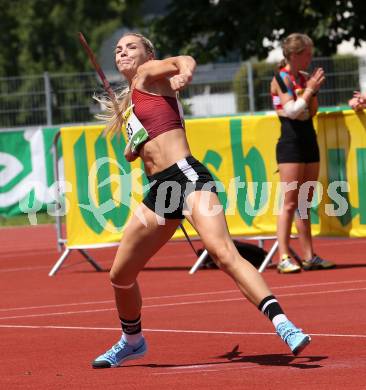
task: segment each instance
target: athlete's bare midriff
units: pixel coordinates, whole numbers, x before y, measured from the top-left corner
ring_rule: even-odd
[[[150,140],[143,145],[139,151],[139,154],[144,163],[146,174],[150,176],[169,167],[179,160],[188,156],[191,155],[190,149],[187,140],[185,130],[178,128],[179,129],[170,130],[157,136],[157,137]]]

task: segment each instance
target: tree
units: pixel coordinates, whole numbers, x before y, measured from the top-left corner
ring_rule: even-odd
[[[150,26],[151,36],[157,45],[157,49],[162,55],[184,53],[193,55],[201,62],[216,60],[220,57],[226,57],[230,53],[237,51],[243,60],[256,56],[260,59],[265,58],[275,43],[292,32],[304,32],[313,38],[317,55],[327,56],[335,53],[338,44],[354,37],[356,45],[360,45],[361,41],[366,39],[366,2],[362,0],[251,0],[185,0],[175,1],[171,0],[167,8],[167,12],[164,16],[154,19]]]
[[[141,0],[109,0],[92,2],[85,0],[60,0],[56,1],[44,0],[14,0],[10,1],[0,0],[1,17],[0,32],[0,76],[11,76],[37,74],[47,71],[52,72],[79,72],[91,70],[88,60],[77,39],[77,32],[82,31],[87,38],[91,47],[96,50],[104,39],[121,26],[130,26],[139,20],[137,13]]]

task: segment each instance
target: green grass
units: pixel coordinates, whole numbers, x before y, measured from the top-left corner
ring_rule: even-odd
[[[18,215],[10,217],[6,217],[0,216],[0,227],[13,226],[22,226],[31,225],[30,221],[27,214],[20,214],[22,215]],[[36,214],[37,224],[51,224],[55,223],[55,218],[51,216],[44,212],[42,213],[38,213]]]

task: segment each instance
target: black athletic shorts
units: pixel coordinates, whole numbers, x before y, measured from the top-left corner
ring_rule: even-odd
[[[320,157],[318,144],[314,127],[311,119],[303,121],[282,117],[280,117],[281,125],[281,134],[276,147],[276,159],[278,164],[283,163],[305,163],[320,162]]]
[[[205,166],[193,157],[189,156],[178,161],[174,164],[166,169],[153,175],[148,177],[150,184],[150,189],[143,201],[146,206],[160,216],[169,219],[184,219],[183,210],[187,210],[186,198],[191,192],[198,191],[208,191],[217,193],[216,184],[212,176]]]

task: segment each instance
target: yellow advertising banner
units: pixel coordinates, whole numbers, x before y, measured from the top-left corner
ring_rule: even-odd
[[[225,208],[231,235],[273,235],[276,231],[276,222],[281,196],[279,178],[275,156],[275,146],[280,133],[280,123],[275,115],[243,116],[186,120],[186,130],[193,155],[207,167],[218,182],[219,196]],[[68,247],[98,247],[118,242],[131,212],[141,200],[148,187],[140,159],[130,164],[123,157],[125,142],[123,138],[103,138],[101,125],[61,128],[65,180],[69,183],[66,195],[66,226]],[[321,167],[319,183],[308,183],[317,187],[312,204],[303,204],[304,210],[311,207],[313,233],[326,236],[350,236],[357,237],[366,236],[366,119],[364,114],[356,114],[352,111],[318,114],[314,121],[317,132],[321,155]],[[196,234],[189,225],[184,225],[191,236]],[[182,237],[182,233],[179,229],[175,236]]]

